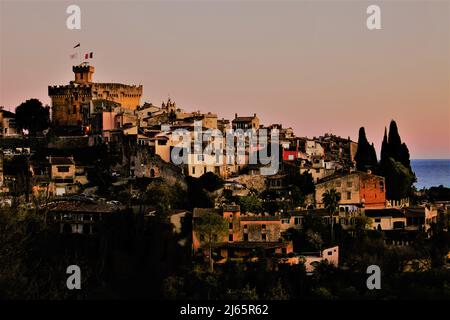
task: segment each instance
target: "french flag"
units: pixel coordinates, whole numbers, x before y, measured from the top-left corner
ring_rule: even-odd
[[[89,52],[91,53],[85,53],[85,59],[92,59],[93,57],[93,52]]]

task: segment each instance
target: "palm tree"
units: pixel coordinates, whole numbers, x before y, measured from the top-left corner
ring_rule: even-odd
[[[330,214],[331,222],[331,242],[333,245],[334,237],[334,219],[333,215],[337,212],[338,208],[339,201],[341,200],[341,194],[334,189],[330,189],[325,192],[322,196],[322,200],[324,204],[325,207]]]

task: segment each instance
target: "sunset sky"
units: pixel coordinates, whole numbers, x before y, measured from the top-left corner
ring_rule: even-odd
[[[94,81],[144,85],[143,101],[159,104],[170,95],[182,109],[215,112],[221,118],[233,118],[236,111],[240,115],[257,114],[264,124],[278,123],[294,128],[296,135],[313,137],[329,132],[356,140],[359,127],[364,125],[369,141],[375,143],[378,153],[385,128],[393,118],[397,121],[401,137],[409,147],[412,158],[450,158],[450,1],[292,1],[286,2],[264,1],[134,1],[71,1],[0,1],[0,105],[12,110],[24,100],[34,97],[49,105],[47,85],[67,84],[74,77],[71,68],[74,61],[69,58],[75,44],[81,42],[81,52],[95,52],[91,64],[95,66]],[[381,8],[382,30],[369,31],[366,26],[368,4],[378,4]],[[66,25],[66,7],[77,3],[81,8],[81,30],[67,30]]]

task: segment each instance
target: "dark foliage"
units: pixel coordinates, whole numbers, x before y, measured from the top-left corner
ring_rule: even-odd
[[[20,104],[16,109],[16,125],[21,129],[25,129],[29,131],[29,136],[36,136],[37,133],[41,132],[49,127],[50,123],[50,117],[49,119],[50,112],[50,108],[47,106],[44,107],[41,102],[37,99],[30,99]]]
[[[362,171],[372,170],[376,169],[377,165],[377,159],[375,149],[373,143],[369,145],[366,135],[364,127],[359,128],[358,148],[355,157],[356,164],[357,170]]]
[[[212,192],[216,190],[221,188],[223,186],[224,182],[222,178],[212,172],[208,172],[204,174],[199,178],[199,181],[204,189],[210,192]]]
[[[380,162],[378,170],[378,173],[386,178],[386,198],[394,200],[399,200],[409,196],[412,194],[412,186],[416,179],[414,174],[411,169],[409,150],[404,142],[403,144],[399,135],[397,125],[395,121],[391,121],[389,129],[389,134],[385,131],[382,144]]]

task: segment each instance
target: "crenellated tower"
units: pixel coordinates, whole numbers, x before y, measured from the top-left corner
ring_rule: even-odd
[[[76,78],[67,85],[59,86],[48,86],[48,93],[52,101],[52,122],[55,127],[70,127],[78,130],[89,125],[89,119],[92,112],[92,102],[99,100],[105,100],[117,103],[122,109],[131,110],[136,110],[140,104],[143,89],[142,85],[127,85],[119,83],[99,83],[93,82],[94,67],[86,63],[71,67]]]
[[[81,84],[85,84],[92,83],[93,81],[93,74],[95,70],[95,68],[85,63],[86,64],[75,66],[74,65],[72,69],[75,75],[75,79],[74,83]]]

